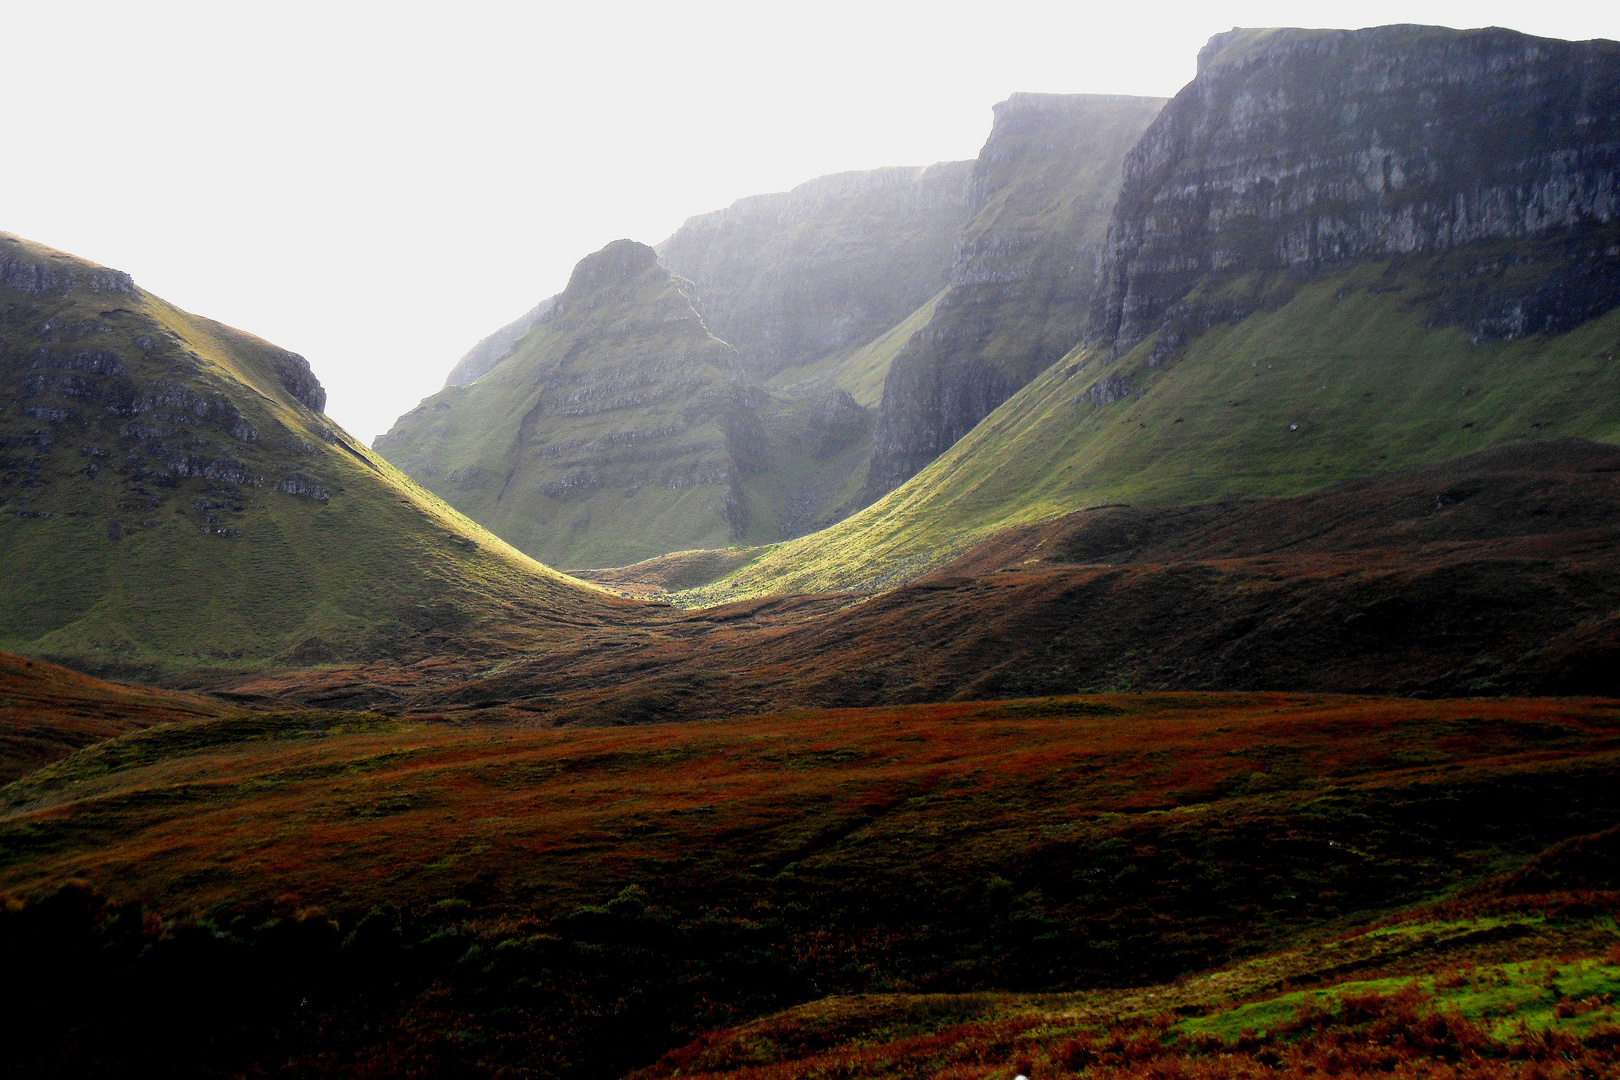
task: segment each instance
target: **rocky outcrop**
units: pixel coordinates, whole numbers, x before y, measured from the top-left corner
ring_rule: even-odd
[[[446,379],[445,386],[462,386],[470,384],[514,353],[519,343],[551,308],[556,300],[555,296],[542,301],[522,316],[481,340],[459,360]]]
[[[657,248],[663,265],[694,283],[700,311],[713,332],[736,347],[749,373],[758,378],[871,341],[903,319],[946,285],[954,246],[969,212],[973,162],[950,162],[927,167],[898,167],[823,176],[786,192],[747,197],[719,211],[693,217]]]
[[[1200,55],[1197,76],[1165,109],[1125,160],[1124,181],[1108,236],[1105,272],[1092,323],[1094,338],[1118,356],[1159,331],[1152,362],[1168,359],[1190,337],[1215,322],[1242,317],[1258,305],[1197,285],[1256,271],[1309,271],[1355,260],[1460,253],[1444,269],[1437,317],[1462,322],[1477,341],[1565,329],[1611,306],[1620,295],[1620,248],[1601,229],[1620,220],[1620,44],[1608,41],[1570,42],[1537,38],[1502,29],[1459,31],[1433,27],[1391,26],[1354,31],[1237,30],[1214,37]],[[1534,275],[1505,273],[1530,262],[1542,264]]]
[[[639,298],[628,294],[646,279],[661,282],[668,276],[659,268],[656,252],[644,244],[625,239],[613,242],[576,264],[564,292],[556,298],[545,320],[554,323],[565,315],[572,315],[579,311],[610,306]],[[690,308],[691,296],[676,283],[676,288],[688,302],[683,306],[671,302],[671,307]]]
[[[1163,99],[1091,95],[1018,94],[996,106],[993,130],[972,170],[971,218],[953,247],[948,287],[927,327],[913,337],[889,368],[875,434],[873,454],[862,501],[870,502],[909,478],[1075,344],[1083,335],[1122,160],[1163,105]]]
[[[817,458],[825,458],[855,444],[870,432],[871,420],[868,411],[862,408],[847,391],[834,388],[811,400],[805,418],[814,441],[813,455]]]
[[[128,276],[0,233],[0,288],[23,300],[12,312],[30,311],[37,322],[22,319],[0,343],[0,389],[31,429],[1,440],[7,448],[27,447],[28,454],[0,453],[0,506],[11,500],[26,504],[50,492],[48,463],[59,445],[77,446],[76,475],[143,493],[142,484],[173,492],[187,479],[205,481],[204,494],[230,496],[223,502],[195,499],[185,504],[202,531],[229,539],[243,534],[242,488],[272,487],[294,494],[310,494],[309,483],[326,498],[324,486],[304,478],[292,487],[272,474],[287,467],[286,460],[245,462],[235,455],[261,442],[261,426],[277,432],[275,447],[287,449],[286,431],[243,404],[252,392],[239,384],[233,397],[210,373],[212,366],[173,332],[136,313],[143,300]],[[242,335],[251,345],[240,355],[273,377],[291,398],[318,413],[324,408],[326,394],[304,357]],[[76,290],[129,296],[133,306],[99,311],[105,301],[93,295],[74,318],[56,314],[44,317],[27,303],[67,296]],[[83,317],[88,306],[96,304],[96,318]],[[123,524],[107,533],[123,538]],[[148,332],[130,332],[132,322]]]
[[[307,360],[301,355],[284,351],[278,359],[276,368],[279,382],[290,395],[317,413],[323,413],[328,395],[313,373]]]
[[[76,260],[41,259],[0,249],[0,286],[26,294],[64,294],[82,286],[93,293],[107,292],[129,296],[137,296],[137,289],[129,274]]]

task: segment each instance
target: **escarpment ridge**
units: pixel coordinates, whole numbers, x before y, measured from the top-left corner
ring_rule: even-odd
[[[1083,336],[1123,158],[1165,103],[1161,98],[1020,93],[995,106],[993,128],[974,166],[970,215],[953,249],[948,285],[928,322],[897,355],[887,374],[862,501],[868,503],[891,490],[951,446],[1005,400],[1075,345]]]
[[[993,531],[1108,502],[1169,504],[1230,496],[1299,494],[1335,481],[1523,439],[1574,436],[1610,441],[1620,435],[1615,355],[1620,286],[1620,223],[1614,219],[1620,125],[1620,44],[1553,42],[1512,32],[1397,26],[1362,31],[1244,30],[1218,36],[1204,52],[1198,76],[1165,107],[1125,158],[1087,337],[890,496],[826,531],[780,546],[691,599],[853,587],[883,589],[927,571]]]
[[[1108,235],[1104,283],[1094,312],[1092,337],[1120,356],[1157,330],[1161,358],[1215,320],[1238,318],[1256,305],[1190,296],[1210,276],[1327,267],[1361,260],[1473,250],[1472,260],[1452,263],[1436,321],[1460,323],[1478,341],[1566,331],[1610,308],[1620,287],[1620,251],[1604,228],[1620,221],[1620,42],[1562,42],[1500,29],[1457,31],[1437,27],[1389,26],[1362,30],[1237,30],[1214,37],[1200,54],[1197,77],[1171,101],[1125,160],[1122,189]]]

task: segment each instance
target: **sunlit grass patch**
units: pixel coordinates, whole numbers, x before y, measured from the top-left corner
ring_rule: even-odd
[[[1434,1008],[1450,1010],[1472,1022],[1485,1022],[1494,1037],[1505,1040],[1522,1031],[1564,1030],[1582,1036],[1600,1024],[1616,1022],[1615,1000],[1620,991],[1620,963],[1600,956],[1560,960],[1549,958],[1497,964],[1463,965],[1441,973],[1340,982],[1334,985],[1283,993],[1177,1023],[1174,1033],[1186,1037],[1211,1036],[1232,1044],[1248,1034],[1262,1036],[1293,1025],[1299,1016],[1319,1012],[1337,1018],[1346,999],[1376,995],[1418,994]]]

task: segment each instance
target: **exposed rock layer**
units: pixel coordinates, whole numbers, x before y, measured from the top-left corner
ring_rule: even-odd
[[[1167,107],[1124,161],[1124,184],[1109,232],[1105,272],[1093,322],[1093,337],[1119,355],[1163,327],[1159,352],[1165,355],[1213,322],[1241,317],[1251,309],[1188,296],[1212,275],[1317,267],[1354,260],[1480,247],[1477,265],[1459,268],[1470,287],[1453,289],[1443,317],[1462,321],[1479,340],[1565,330],[1610,307],[1620,291],[1620,252],[1578,243],[1568,251],[1490,250],[1490,241],[1563,240],[1620,218],[1620,44],[1608,41],[1564,42],[1498,29],[1459,31],[1432,27],[1390,26],[1356,31],[1237,30],[1214,37],[1200,55],[1198,75]],[[1539,260],[1560,264],[1525,291],[1499,281],[1517,264]]]
[[[927,327],[913,337],[888,370],[863,501],[871,501],[909,478],[1075,344],[1083,334],[1123,157],[1163,105],[1163,99],[1093,95],[1018,94],[995,107],[995,124],[973,170],[971,218],[954,247],[948,288]]]

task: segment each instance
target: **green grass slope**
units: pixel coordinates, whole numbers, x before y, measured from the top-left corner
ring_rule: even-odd
[[[652,248],[621,240],[581,262],[554,308],[520,341],[513,354],[469,386],[448,386],[402,417],[375,448],[445,500],[530,554],[550,564],[580,568],[625,565],[672,551],[771,541],[812,529],[852,495],[865,461],[872,419],[834,379],[789,395],[773,393],[746,381],[736,350],[710,333],[694,306],[690,285],[658,265]],[[849,357],[844,366],[857,375],[883,360]]]
[[[1368,263],[1299,279],[1282,273],[1252,274],[1220,286],[1268,308],[1239,322],[1218,325],[1192,340],[1173,364],[1149,365],[1157,339],[1150,337],[1116,362],[1083,347],[1050,368],[923,472],[876,504],[822,532],[776,546],[746,568],[678,597],[684,603],[776,593],[881,588],[911,579],[997,530],[1107,503],[1176,504],[1230,497],[1293,494],[1403,465],[1434,461],[1513,441],[1568,436],[1620,441],[1620,310],[1566,332],[1472,345],[1463,328],[1432,325],[1436,279],[1444,277],[1447,260]]]
[[[240,331],[188,314],[137,288],[128,277],[7,234],[0,234],[0,537],[6,570],[0,583],[0,648],[100,671],[172,677],[411,654],[440,646],[453,634],[473,650],[541,640],[553,621],[599,617],[617,602],[534,562],[420,488],[323,417],[324,396],[303,359]]]
[[[1173,983],[1077,993],[865,994],[829,998],[705,1036],[631,1075],[636,1080],[681,1076],[690,1080],[818,1080],[822,1078],[957,1077],[1009,1080],[1015,1076],[1132,1080],[1185,1076],[1224,1080],[1325,1074],[1355,1080],[1393,1075],[1436,1080],[1465,1076],[1494,1080],[1611,1075],[1620,1062],[1615,994],[1620,993],[1620,943],[1612,916],[1615,893],[1563,894],[1513,897],[1525,909],[1506,912],[1486,901],[1438,918],[1431,909],[1405,912],[1389,925],[1367,927]]]
[[[732,539],[739,468],[736,450],[758,424],[738,390],[735,351],[708,332],[679,281],[658,265],[650,248],[623,240],[582,261],[550,315],[521,340],[514,355],[467,387],[447,387],[404,416],[375,446],[428,487],[520,548],[549,563],[578,567],[626,563],[676,548],[723,546]]]

